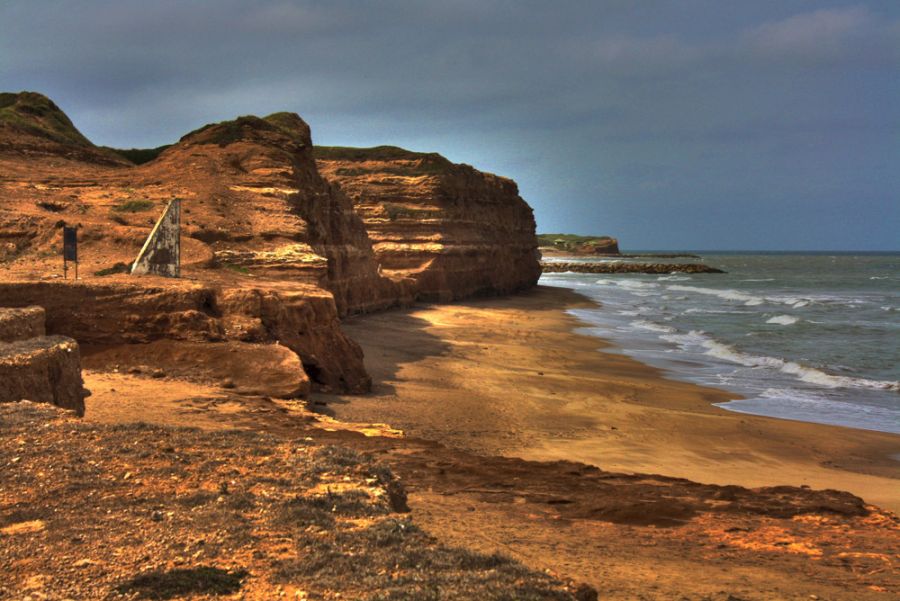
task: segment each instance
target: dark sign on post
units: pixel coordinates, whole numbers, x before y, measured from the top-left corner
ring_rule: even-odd
[[[67,277],[68,262],[72,260],[75,264],[75,279],[78,279],[78,262],[77,239],[77,228],[64,226],[63,231],[63,247],[64,269],[64,277]]]

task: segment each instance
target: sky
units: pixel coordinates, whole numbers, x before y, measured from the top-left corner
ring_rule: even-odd
[[[611,0],[538,2],[529,0],[351,1],[0,0],[0,91],[34,90],[50,96],[95,144],[131,148],[168,144],[201,125],[242,115],[294,111],[310,123],[316,144],[358,146],[390,145],[440,153],[455,161],[513,178],[535,212],[539,231],[617,236],[623,249],[900,250],[900,1],[849,2],[800,0]]]

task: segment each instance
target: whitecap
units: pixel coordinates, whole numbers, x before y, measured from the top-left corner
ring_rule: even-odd
[[[722,299],[742,302],[746,305],[750,306],[757,305],[764,303],[765,299],[761,297],[748,294],[732,289],[716,289],[693,286],[679,285],[668,285],[669,290],[685,292],[691,292],[700,294],[716,296]]]
[[[692,279],[691,277],[682,275],[677,275],[674,271],[671,275],[660,276],[656,279],[659,281],[688,281]]]
[[[793,316],[787,315],[780,315],[769,318],[766,322],[770,324],[787,325],[792,325],[798,322],[799,318]]]
[[[630,280],[617,280],[615,283],[621,287],[628,289],[650,289],[657,288],[658,284],[651,282],[647,282],[628,279]]]
[[[691,330],[688,334],[664,335],[660,338],[685,346],[697,346],[706,349],[704,354],[751,368],[766,368],[775,369],[795,377],[802,381],[829,388],[862,388],[880,390],[900,391],[900,381],[888,381],[833,375],[818,369],[802,365],[798,363],[774,357],[755,355],[742,352],[727,344],[722,343],[712,338],[702,331]]]
[[[642,329],[644,330],[662,333],[673,333],[677,331],[675,328],[668,326],[644,320],[631,321],[630,325],[636,328]]]

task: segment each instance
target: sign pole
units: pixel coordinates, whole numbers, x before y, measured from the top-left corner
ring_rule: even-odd
[[[64,269],[64,279],[67,279],[68,261],[73,261],[75,264],[75,280],[78,280],[78,264],[77,241],[77,229],[74,227],[63,226],[63,247]]]

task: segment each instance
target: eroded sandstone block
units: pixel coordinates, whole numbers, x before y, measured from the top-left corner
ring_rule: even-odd
[[[21,308],[0,308],[0,343],[5,343],[28,339],[45,335],[45,312],[42,307],[33,306]]]
[[[0,402],[13,402],[23,400],[49,403],[74,411],[79,415],[84,415],[84,399],[87,393],[84,389],[80,365],[80,353],[78,345],[73,339],[60,336],[46,336],[0,344]]]

